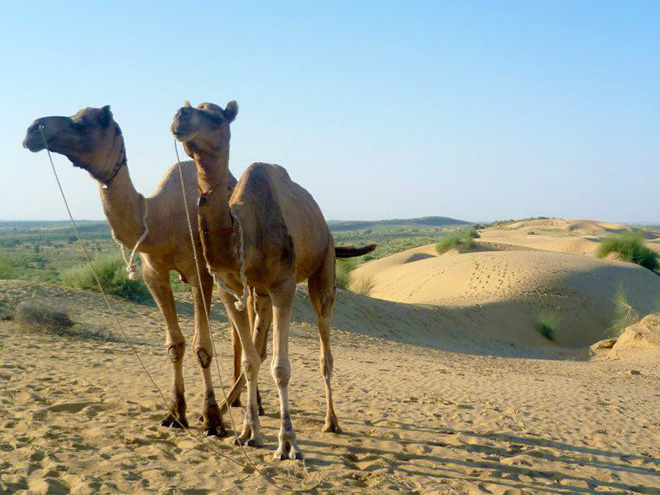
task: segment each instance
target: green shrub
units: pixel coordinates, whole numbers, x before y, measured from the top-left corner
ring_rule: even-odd
[[[15,277],[15,271],[11,263],[6,259],[0,257],[0,279],[11,279]]]
[[[149,301],[150,294],[147,288],[141,280],[134,281],[129,279],[126,272],[125,266],[121,258],[110,256],[93,261],[94,268],[105,291],[114,295],[122,297],[132,301],[141,302]],[[65,271],[61,275],[61,280],[63,284],[73,288],[89,290],[98,290],[98,287],[88,263],[85,263],[78,266],[73,267]]]
[[[620,256],[622,260],[638,264],[644,267],[654,271],[658,269],[658,254],[644,245],[643,239],[639,234],[633,233],[626,233],[609,237],[603,240],[599,246],[597,253],[598,258],[603,258],[612,252],[616,252]]]
[[[541,310],[536,316],[534,322],[535,329],[544,337],[554,342],[555,336],[555,332],[559,324],[559,318],[557,314],[549,310]]]
[[[472,249],[475,245],[475,238],[479,236],[476,227],[471,227],[462,231],[452,233],[441,237],[436,246],[436,251],[441,254],[449,250],[458,248],[460,246],[466,250]]]
[[[351,259],[337,259],[336,266],[336,286],[343,289],[347,289],[350,281],[350,275],[351,271],[355,269],[357,265],[357,260],[353,258]]]
[[[610,336],[613,338],[617,338],[624,332],[627,327],[636,323],[640,320],[640,315],[629,302],[623,288],[620,287],[617,292],[614,299],[614,318],[610,328]]]

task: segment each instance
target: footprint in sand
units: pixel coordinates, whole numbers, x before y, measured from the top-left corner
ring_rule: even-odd
[[[46,408],[48,411],[55,412],[78,413],[84,409],[89,406],[100,406],[100,404],[95,402],[68,402],[66,403],[56,404]]]

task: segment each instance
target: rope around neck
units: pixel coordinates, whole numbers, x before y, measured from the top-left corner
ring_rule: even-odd
[[[147,236],[149,232],[147,221],[148,213],[148,203],[142,194],[140,194],[144,207],[144,213],[142,218],[143,232],[132,250],[128,259],[126,257],[125,249],[128,249],[123,242],[118,239],[114,230],[111,228],[112,239],[120,246],[121,251],[124,262],[126,265],[126,270],[129,279],[135,281],[138,277],[138,267],[134,259],[135,254],[141,244]]]

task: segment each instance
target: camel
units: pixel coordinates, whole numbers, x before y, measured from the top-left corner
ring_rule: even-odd
[[[166,343],[173,371],[172,402],[166,417],[160,424],[169,427],[188,427],[182,368],[186,340],[180,330],[169,274],[173,270],[179,273],[183,281],[190,284],[193,297],[195,332],[193,346],[202,374],[204,390],[203,430],[206,435],[225,436],[226,431],[221,417],[227,406],[225,402],[217,405],[211,378],[212,346],[206,315],[210,307],[213,281],[205,267],[200,263],[199,277],[195,265],[193,248],[183,206],[179,173],[175,165],[169,169],[152,197],[145,198],[135,190],[128,171],[125,146],[120,127],[114,120],[110,108],[106,106],[102,108],[84,108],[72,117],[47,117],[36,120],[29,128],[23,145],[34,153],[44,149],[41,126],[50,150],[68,157],[75,166],[85,169],[99,183],[101,198],[106,216],[113,232],[124,246],[134,247],[145,229],[142,220],[145,212],[149,233],[137,248],[142,260],[143,278],[165,319],[167,330]],[[267,336],[272,318],[271,303],[266,297],[258,297],[251,288],[248,303],[249,316],[260,354],[265,359]],[[233,367],[233,384],[227,399],[232,406],[240,406],[240,393],[245,380],[241,374],[241,343],[232,325]],[[193,224],[197,216],[196,167],[193,161],[181,162],[188,207]],[[358,251],[337,247],[337,255],[341,257],[351,256]],[[202,253],[198,230],[193,228],[196,253]],[[230,172],[227,179],[229,193],[237,182]],[[265,414],[258,394],[259,415]]]
[[[229,199],[225,193],[230,180],[228,164],[229,157],[230,125],[238,114],[238,104],[231,100],[224,109],[212,103],[203,103],[194,108],[187,102],[176,114],[171,129],[176,139],[182,142],[186,153],[196,162],[198,187],[201,192],[198,219],[203,251],[208,266],[215,278],[244,298],[248,283],[259,296],[268,296],[272,302],[273,318],[273,353],[271,372],[279,392],[281,424],[278,437],[279,443],[275,459],[302,459],[289,411],[288,387],[291,371],[288,353],[288,338],[291,310],[297,283],[308,279],[310,299],[316,315],[320,337],[320,367],[325,382],[326,410],[324,432],[341,432],[333,401],[331,382],[333,360],[329,340],[336,293],[335,282],[335,251],[333,239],[319,206],[305,189],[292,181],[284,168],[266,163],[253,163],[241,177]],[[260,447],[263,443],[257,411],[257,380],[261,359],[250,334],[249,316],[231,303],[232,299],[226,291],[220,295],[238,332],[243,349],[242,360],[243,372],[248,384],[247,406],[242,431],[237,438],[238,443]]]
[[[160,423],[165,427],[188,427],[182,368],[185,346],[185,339],[179,326],[169,273],[174,269],[190,286],[193,296],[195,331],[193,347],[202,374],[204,391],[203,430],[206,435],[225,436],[226,432],[222,419],[223,407],[219,407],[215,398],[211,375],[212,343],[206,315],[210,307],[214,280],[200,261],[199,277],[196,265],[184,208],[179,174],[176,165],[169,169],[152,197],[145,198],[135,190],[129,174],[124,141],[120,127],[114,120],[109,105],[102,108],[84,108],[71,117],[46,117],[38,119],[30,126],[23,144],[33,153],[44,149],[41,126],[50,150],[68,157],[75,166],[85,169],[98,181],[103,208],[113,232],[123,245],[133,248],[143,233],[143,218],[146,212],[147,236],[138,248],[142,262],[142,272],[144,280],[165,319],[167,331],[166,344],[173,371],[172,401],[166,418]],[[186,200],[194,225],[197,215],[197,187],[196,168],[193,161],[181,162],[186,192]],[[239,379],[241,349],[240,342],[233,330],[234,352],[234,392],[228,399],[235,404],[239,401],[240,388],[235,386]],[[254,332],[267,332],[270,324],[268,307],[260,317],[259,325]],[[193,229],[197,252],[202,253],[197,228]],[[236,184],[235,178],[229,172],[227,182],[228,191]]]

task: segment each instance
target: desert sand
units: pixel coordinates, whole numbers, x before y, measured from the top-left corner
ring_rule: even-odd
[[[371,282],[371,298],[340,290],[332,341],[335,360],[334,391],[343,434],[321,434],[324,412],[323,382],[318,367],[318,337],[305,285],[298,286],[291,336],[292,378],[290,388],[293,420],[306,462],[272,460],[279,425],[277,395],[266,361],[259,380],[267,416],[262,418],[266,447],[246,450],[256,465],[281,483],[299,487],[319,484],[312,493],[435,493],[470,494],[577,493],[660,493],[660,322],[653,314],[628,329],[613,347],[590,352],[589,345],[606,336],[612,315],[614,294],[621,286],[641,316],[654,312],[660,292],[660,278],[643,268],[617,261],[594,259],[586,245],[612,226],[591,221],[585,228],[524,234],[514,229],[483,233],[475,252],[437,254],[430,245],[362,265],[355,274]],[[230,439],[207,439],[224,458],[182,431],[159,427],[165,407],[126,343],[69,337],[21,329],[14,320],[0,323],[0,493],[277,493],[246,462]],[[75,321],[119,335],[99,295],[43,284],[1,281],[0,300],[10,304],[31,298],[68,310]],[[161,316],[156,308],[111,298],[129,337],[161,389],[168,390],[170,377]],[[230,378],[231,352],[225,312],[218,302],[213,307],[215,339],[225,384]],[[184,368],[191,425],[201,409],[200,377],[189,347]],[[555,343],[543,338],[534,328],[533,317],[541,309],[555,310],[560,316]],[[190,295],[177,294],[184,332],[191,343],[193,323]],[[234,421],[241,422],[240,409],[233,408]]]

